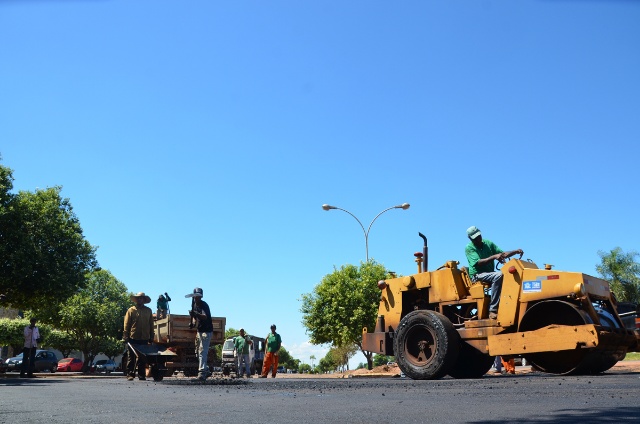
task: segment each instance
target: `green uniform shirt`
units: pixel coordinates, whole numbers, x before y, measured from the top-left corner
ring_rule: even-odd
[[[276,352],[280,349],[281,345],[281,338],[279,334],[277,333],[271,333],[271,332],[267,335],[266,340],[266,351],[271,353]]]
[[[238,336],[234,338],[234,345],[238,354],[249,354],[249,341],[248,336],[242,337],[243,336]]]
[[[472,278],[477,274],[487,272],[492,272],[495,270],[493,261],[487,263],[481,266],[475,266],[480,259],[485,259],[495,254],[504,252],[499,247],[489,240],[483,239],[481,247],[477,247],[471,242],[466,246],[465,251],[469,266],[469,274]]]

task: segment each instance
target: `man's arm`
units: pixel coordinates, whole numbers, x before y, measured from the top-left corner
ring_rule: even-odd
[[[132,323],[130,317],[129,309],[125,314],[124,320],[123,339],[124,341],[128,341],[130,337],[130,331]]]
[[[499,261],[500,262],[505,262],[501,258],[502,253],[498,253],[483,259],[479,259],[476,264],[481,266],[487,264],[487,263],[491,263],[495,260]]]
[[[281,338],[279,334],[278,333],[276,337],[277,343],[277,348],[275,352],[276,354],[279,353],[280,347],[281,349],[282,343]]]
[[[149,339],[149,343],[152,344],[154,340],[154,326],[153,313],[151,309],[149,307],[149,335],[150,333]]]
[[[501,258],[498,260],[502,263],[504,263],[506,259],[507,259],[517,254],[519,254],[521,257],[524,253],[522,249],[517,249],[512,251],[506,252],[504,252],[500,254]]]
[[[476,251],[471,248],[466,248],[465,252],[470,269],[471,268],[477,269],[478,266],[482,266],[488,263],[493,263],[494,260],[499,260],[500,254],[503,252],[500,252],[486,258],[481,259]]]

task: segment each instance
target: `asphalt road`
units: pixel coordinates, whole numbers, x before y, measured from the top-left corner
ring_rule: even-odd
[[[59,374],[41,375],[36,379],[19,379],[13,372],[0,377],[0,423],[124,423],[139,422],[162,423],[387,423],[601,423],[640,422],[640,372],[615,367],[607,373],[599,376],[554,376],[541,373],[520,373],[514,376],[488,375],[481,379],[461,380],[414,381],[402,378],[289,378],[283,375],[277,378],[240,380],[215,378],[204,383],[194,383],[188,378],[169,378],[157,383],[151,380],[127,382],[123,377],[84,377]]]

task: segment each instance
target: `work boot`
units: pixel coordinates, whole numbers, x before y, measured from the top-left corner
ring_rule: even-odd
[[[257,378],[267,378],[267,376],[265,375],[261,375]]]
[[[128,381],[132,381],[134,380],[134,376],[129,375],[128,377],[127,375],[127,379]]]

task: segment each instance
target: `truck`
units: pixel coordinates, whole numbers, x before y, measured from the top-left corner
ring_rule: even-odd
[[[198,372],[198,362],[195,347],[196,330],[191,324],[191,317],[187,315],[168,314],[165,318],[157,319],[154,324],[154,343],[158,348],[158,357],[162,359],[155,364],[151,360],[151,374],[155,380],[162,380],[161,375],[170,376],[176,371],[182,371],[185,376],[195,376]],[[226,317],[212,317],[213,331],[207,362],[210,369],[221,361],[216,356],[215,346],[223,343],[226,323]]]
[[[375,328],[363,328],[362,341],[364,350],[384,355],[393,355],[403,373],[413,379],[438,379],[448,375],[454,378],[479,378],[489,371],[496,356],[521,356],[538,371],[560,375],[583,374],[593,375],[603,373],[632,351],[640,351],[640,330],[625,324],[618,314],[617,303],[607,281],[579,272],[560,271],[547,264],[542,270],[533,261],[515,257],[499,268],[503,275],[502,290],[496,319],[489,319],[489,288],[471,279],[466,268],[458,266],[458,261],[448,261],[434,271],[428,271],[427,238],[419,232],[424,241],[423,251],[414,254],[418,270],[416,274],[386,279],[378,283],[381,294]]]
[[[222,369],[223,375],[228,376],[232,374],[238,376],[237,358],[237,354],[234,343],[235,337],[230,337],[226,339],[222,348]],[[249,349],[249,355],[250,371],[251,375],[261,371],[264,357],[264,338],[248,335],[252,342]]]

